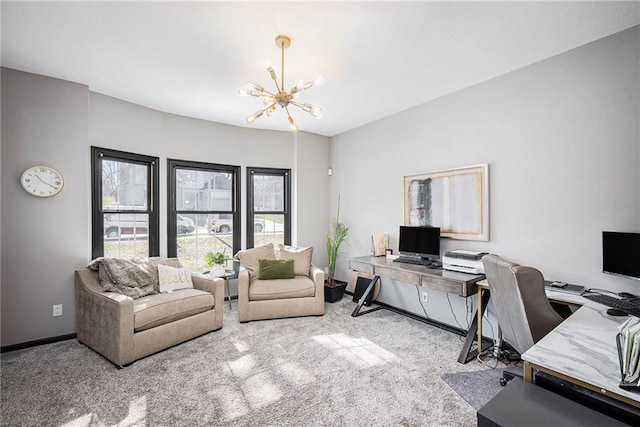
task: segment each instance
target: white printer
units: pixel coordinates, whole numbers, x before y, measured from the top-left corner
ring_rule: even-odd
[[[473,274],[484,274],[484,269],[481,258],[487,254],[487,252],[481,252],[461,250],[446,251],[443,257],[443,269]]]

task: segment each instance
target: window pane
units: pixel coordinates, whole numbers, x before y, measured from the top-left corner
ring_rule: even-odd
[[[223,252],[232,258],[233,252],[233,234],[229,233],[219,233],[213,230],[208,225],[202,225],[194,226],[193,231],[182,234],[180,232],[180,217],[191,220],[194,224],[207,224],[207,221],[211,219],[212,215],[200,214],[189,215],[188,219],[186,215],[178,215],[177,255],[182,265],[189,268],[195,272],[204,272],[210,270],[205,262],[205,255],[209,252]],[[228,268],[232,268],[229,264]]]
[[[225,172],[202,171],[190,169],[176,169],[176,210],[180,211],[191,210],[199,211],[216,210],[232,210],[232,200],[233,196],[232,185],[232,174]]]
[[[135,258],[145,258],[149,256],[148,233],[148,214],[104,214],[104,257]]]
[[[102,202],[104,211],[127,210],[147,210],[148,166],[113,160],[102,159]]]
[[[253,174],[253,186],[254,208],[254,212],[269,211],[284,211],[284,188],[284,176],[276,176]]]
[[[284,235],[284,226],[285,216],[281,214],[256,214],[254,217],[254,247],[272,242],[276,245],[281,244],[285,244]]]

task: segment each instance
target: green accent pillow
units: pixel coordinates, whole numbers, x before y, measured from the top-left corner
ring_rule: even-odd
[[[259,280],[286,279],[294,278],[294,260],[281,260],[259,259]]]

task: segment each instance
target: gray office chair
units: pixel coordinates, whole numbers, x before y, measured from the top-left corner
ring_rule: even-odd
[[[516,264],[490,253],[482,258],[485,274],[488,281],[495,314],[502,332],[503,339],[508,343],[521,355],[553,329],[564,319],[554,310],[546,297],[544,279],[542,273],[537,269]],[[507,380],[518,374],[505,370],[500,384],[505,385]]]

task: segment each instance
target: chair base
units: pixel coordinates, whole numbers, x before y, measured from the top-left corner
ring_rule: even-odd
[[[524,376],[522,372],[516,372],[512,370],[511,370],[506,369],[502,371],[502,376],[499,380],[501,386],[505,387],[508,383],[508,382],[517,377],[517,378],[524,379]]]

